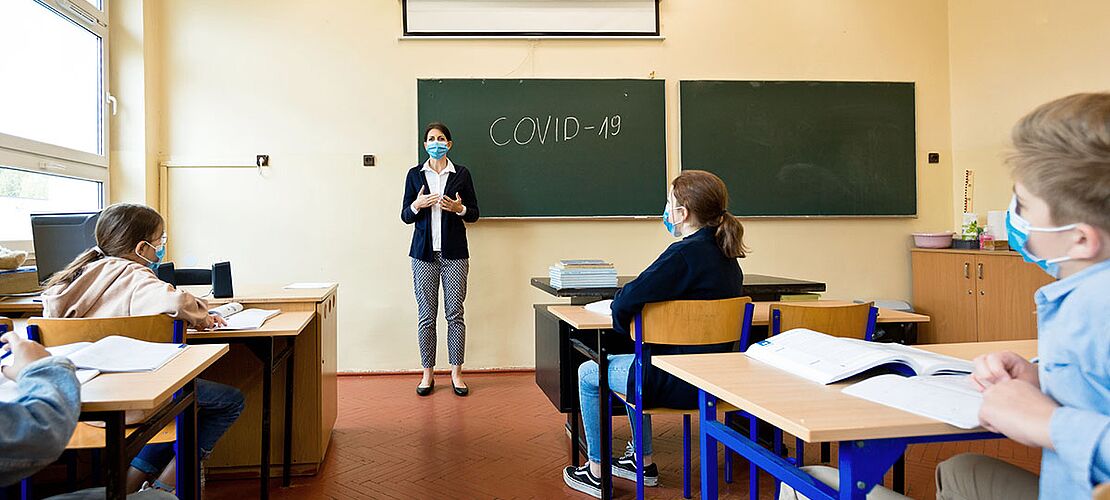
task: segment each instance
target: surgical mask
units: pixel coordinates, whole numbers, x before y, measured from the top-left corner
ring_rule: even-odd
[[[1059,263],[1071,260],[1070,256],[1065,256],[1049,259],[1036,256],[1027,248],[1029,232],[1059,232],[1066,231],[1076,228],[1077,224],[1054,227],[1034,227],[1016,212],[1017,199],[1013,197],[1008,209],[1006,219],[1008,238],[1010,247],[1019,253],[1027,261],[1035,264],[1052,277],[1058,279],[1060,275]]]
[[[678,237],[679,235],[676,224],[671,222],[671,211],[672,213],[671,203],[668,201],[665,207],[663,215],[663,222],[668,232],[674,237]],[[682,206],[675,207],[676,208],[686,208]]]
[[[145,244],[155,249],[155,260],[152,261],[144,257],[143,255],[136,252],[139,257],[148,263],[148,267],[153,270],[156,269],[159,264],[163,259],[166,251],[165,238],[163,237],[161,246],[157,247],[148,242],[144,241]]]
[[[442,141],[433,141],[425,143],[425,149],[431,158],[437,160],[444,158],[448,151],[447,143]]]

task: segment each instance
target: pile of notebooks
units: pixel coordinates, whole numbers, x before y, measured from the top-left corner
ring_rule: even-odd
[[[617,286],[617,273],[612,263],[596,259],[573,259],[571,260],[562,260],[557,264],[550,266],[549,273],[552,287],[557,289],[572,288],[612,288]]]

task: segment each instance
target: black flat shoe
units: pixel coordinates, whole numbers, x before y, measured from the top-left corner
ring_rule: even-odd
[[[455,386],[452,381],[452,385],[454,392],[457,396],[464,397],[469,394],[469,387],[461,387]]]
[[[418,396],[428,396],[433,392],[435,384],[434,379],[433,379],[430,385],[426,387],[417,386],[416,391]],[[456,391],[457,393],[457,388]]]

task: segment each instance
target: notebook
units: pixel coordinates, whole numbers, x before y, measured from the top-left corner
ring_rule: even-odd
[[[905,377],[893,374],[873,377],[849,386],[842,390],[843,393],[919,415],[941,421],[963,429],[971,429],[979,427],[979,411],[982,404],[982,394],[973,387],[966,375],[940,375]]]
[[[281,310],[245,309],[240,303],[232,302],[209,310],[209,313],[221,316],[228,324],[215,328],[215,330],[243,330],[260,328],[267,320],[281,313]]]
[[[613,300],[607,299],[588,304],[583,307],[588,311],[597,314],[608,316],[612,315],[611,307]]]
[[[868,342],[860,339],[839,338],[806,329],[794,329],[769,338],[748,348],[745,354],[749,357],[821,384],[830,384],[878,367],[888,368],[906,375],[969,375],[974,365],[969,361],[925,351],[900,344]]]
[[[144,372],[157,370],[182,352],[188,347],[184,344],[148,342],[123,336],[113,335],[101,339],[95,342],[81,342],[46,348],[52,355],[68,357],[80,372],[85,370],[103,373],[122,372]],[[11,364],[12,359],[9,355],[1,364],[6,366]],[[91,380],[95,374],[86,377]]]

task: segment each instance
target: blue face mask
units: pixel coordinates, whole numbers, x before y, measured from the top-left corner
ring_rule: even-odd
[[[155,249],[155,259],[156,260],[152,261],[146,258],[142,255],[137,253],[139,257],[148,262],[147,266],[153,270],[156,269],[163,259],[165,255],[166,250],[166,246],[163,239],[162,246],[156,247],[148,242],[143,242]]]
[[[676,224],[671,221],[671,204],[668,200],[662,218],[663,218],[663,222],[668,232],[673,236],[678,237],[679,235]],[[681,206],[675,208],[686,208]]]
[[[442,141],[425,142],[425,149],[431,158],[437,160],[444,158],[448,151],[447,143]]]
[[[1029,232],[1060,232],[1074,229],[1078,224],[1072,224],[1063,226],[1042,228],[1033,226],[1016,212],[1017,199],[1013,197],[1007,212],[1006,220],[1009,246],[1014,250],[1021,254],[1025,261],[1034,263],[1052,277],[1058,279],[1060,275],[1059,263],[1067,261],[1072,258],[1067,256],[1050,259],[1041,258],[1033,254],[1027,247]]]

